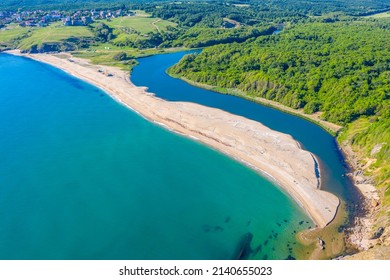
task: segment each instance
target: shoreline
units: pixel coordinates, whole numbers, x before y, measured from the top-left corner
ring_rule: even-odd
[[[62,54],[58,56],[49,54],[21,54],[17,51],[10,51],[9,54],[18,55],[51,65],[64,71],[69,74],[100,88],[115,100],[150,121],[174,132],[196,140],[244,164],[267,177],[272,179],[302,207],[318,227],[322,228],[329,224],[335,217],[340,201],[335,195],[319,189],[318,179],[315,173],[315,157],[309,152],[301,149],[299,143],[289,135],[274,131],[257,122],[216,109],[207,107],[192,103],[180,102],[169,102],[156,97],[152,93],[148,93],[146,88],[138,87],[132,84],[127,73],[117,68],[106,66],[92,65],[87,60],[73,57],[69,54]]]
[[[253,97],[246,95],[239,90],[220,88],[213,86],[192,81],[184,77],[177,75],[173,75],[168,72],[166,73],[172,77],[180,79],[189,84],[197,87],[223,94],[231,95],[245,99],[249,101],[257,103],[265,106],[271,108],[296,116],[311,122],[319,126],[333,136],[336,136],[342,128],[342,126],[320,119],[320,113],[309,115],[311,114],[306,114],[301,110],[291,108],[284,105],[276,101],[270,100],[264,98],[258,97]]]
[[[347,228],[348,232],[346,241],[360,252],[364,252],[368,250],[379,243],[382,240],[373,238],[376,219],[376,215],[380,208],[380,196],[377,190],[373,184],[373,180],[364,174],[364,169],[359,166],[358,157],[349,144],[345,142],[340,144],[340,149],[346,160],[350,169],[346,175],[352,179],[354,186],[360,191],[362,198],[362,203],[360,206],[361,215],[355,216],[351,226]]]

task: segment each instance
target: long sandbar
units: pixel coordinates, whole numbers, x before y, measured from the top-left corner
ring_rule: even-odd
[[[258,122],[217,109],[186,102],[169,102],[156,97],[152,94],[147,92],[146,88],[138,87],[131,83],[126,72],[114,67],[93,65],[84,59],[76,58],[68,54],[53,55],[49,54],[21,54],[17,51],[10,51],[11,54],[25,56],[41,62],[49,64],[100,88],[112,97],[149,120],[166,127],[173,131],[193,138],[217,150],[242,162],[273,179],[281,187],[286,191],[305,209],[317,226],[324,227],[334,219],[340,200],[334,195],[320,189],[320,181],[315,172],[316,164],[315,157],[309,152],[301,149],[300,144],[289,135],[274,131]]]

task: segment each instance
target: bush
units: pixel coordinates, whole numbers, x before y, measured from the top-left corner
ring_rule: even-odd
[[[116,54],[113,57],[114,60],[119,61],[123,61],[128,59],[128,57],[126,53],[124,52],[120,52]]]

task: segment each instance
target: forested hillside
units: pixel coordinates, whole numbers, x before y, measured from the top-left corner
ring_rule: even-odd
[[[223,1],[219,0],[193,0],[189,2],[217,4],[221,6],[231,5],[232,6],[236,5],[243,9],[247,5],[259,8],[255,11],[262,14],[278,13],[296,15],[300,14],[319,15],[331,12],[343,12],[352,15],[366,15],[383,10],[390,9],[390,0],[357,0],[353,1],[347,0],[313,0],[309,2],[306,0],[227,0]],[[25,8],[38,7],[42,8],[46,7],[67,7],[71,8],[84,7],[91,7],[94,5],[103,5],[107,3],[116,4],[138,4],[149,3],[151,7],[156,6],[156,3],[161,3],[164,8],[173,3],[179,3],[181,5],[186,2],[176,0],[172,1],[156,0],[151,1],[145,0],[56,0],[2,0],[0,3],[0,8]],[[209,13],[203,13],[206,15]]]
[[[156,5],[155,3],[147,4],[145,9],[153,13],[154,16],[175,21],[184,26],[191,26],[198,25],[212,27],[219,26],[223,21],[224,17],[232,19],[245,24],[251,25],[264,22],[276,22],[282,20],[294,21],[311,16],[318,16],[333,13],[341,13],[354,16],[361,15],[367,15],[381,11],[390,10],[390,0],[358,0],[354,1],[344,0],[314,0],[309,2],[305,0],[249,0],[243,1],[194,1],[188,5],[185,5],[181,2],[175,4],[174,0]]]
[[[295,25],[277,35],[265,36],[239,44],[219,45],[207,48],[199,55],[190,55],[182,59],[180,63],[170,69],[170,73],[197,82],[227,89],[239,90],[246,97],[261,97],[279,102],[296,109],[303,109],[306,114],[321,113],[323,119],[346,126],[339,139],[340,142],[348,142],[355,150],[359,156],[361,165],[369,175],[374,177],[377,185],[385,196],[385,205],[390,204],[390,170],[389,166],[390,150],[390,20],[369,20],[363,20],[331,22],[311,22]]]
[[[303,108],[308,114],[323,110],[325,119],[337,123],[343,124],[351,122],[361,116],[381,115],[388,114],[387,105],[389,96],[390,62],[390,24],[380,24],[373,22],[344,22],[335,24],[321,23],[313,23],[296,26],[279,35],[262,37],[239,44],[221,45],[205,49],[200,55],[188,56],[172,69],[172,73],[182,75],[197,82],[215,85],[226,88],[237,88],[249,94],[277,101],[294,108]]]

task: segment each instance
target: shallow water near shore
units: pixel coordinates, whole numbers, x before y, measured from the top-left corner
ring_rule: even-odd
[[[230,259],[234,258],[283,259],[294,255],[295,232],[313,226],[300,207],[278,188],[253,171],[229,158],[198,143],[170,132],[144,119],[113,100],[100,90],[52,67],[23,58],[0,54],[0,61],[0,239],[0,259]]]

